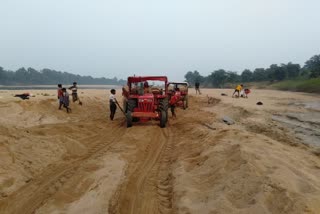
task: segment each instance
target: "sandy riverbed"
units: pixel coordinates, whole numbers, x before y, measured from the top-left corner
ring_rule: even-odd
[[[0,90],[0,213],[140,213],[316,213],[320,212],[320,96],[310,94],[261,90],[253,90],[248,99],[231,97],[232,90],[223,90],[203,89],[200,96],[190,89],[190,101],[188,110],[177,109],[177,119],[170,118],[167,128],[161,129],[156,121],[140,124],[134,124],[133,128],[126,129],[124,116],[118,110],[115,121],[108,121],[109,112],[107,98],[110,91],[88,89],[78,91],[84,105],[71,104],[72,114],[67,114],[64,110],[59,110],[55,90],[38,90],[28,91],[36,95],[28,100],[22,100],[11,96],[22,91]],[[235,121],[235,125],[227,125],[221,120],[226,115]],[[207,95],[214,98],[214,104],[207,104]],[[255,105],[259,101],[264,102],[262,106]],[[220,96],[224,92],[229,96]]]

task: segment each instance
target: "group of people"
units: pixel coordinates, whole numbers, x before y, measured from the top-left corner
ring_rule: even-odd
[[[179,89],[179,88],[176,89],[171,91],[171,97],[170,95],[169,105],[172,115],[173,118],[176,118],[175,109],[176,106],[180,99],[181,95]],[[116,91],[115,89],[111,89],[111,93],[109,97],[110,109],[110,119],[113,120],[116,112],[117,106],[119,104],[115,97]],[[248,98],[248,94],[251,92],[250,89],[246,88],[245,89],[243,84],[239,84],[241,85],[237,85],[233,94],[232,97],[235,97],[235,94],[237,94],[236,97],[241,97]],[[200,87],[200,83],[196,81],[195,86],[196,94],[200,94],[201,96]],[[144,83],[144,89],[148,88],[149,87],[148,83]]]
[[[234,95],[237,93],[236,97],[239,98],[238,97],[248,98],[248,94],[252,91],[249,90],[251,89],[245,88],[244,87],[241,83],[241,85],[237,85],[233,94],[232,97],[235,97]]]
[[[179,89],[179,88],[176,89],[171,91],[171,95],[170,97],[169,104],[173,119],[174,118],[176,118],[175,109],[176,106],[180,99],[181,95]],[[110,111],[110,119],[113,120],[116,112],[117,106],[118,105],[119,107],[119,104],[115,97],[116,91],[115,89],[111,89],[111,93],[109,97]],[[251,92],[250,89],[246,88],[245,89],[242,83],[241,85],[237,85],[233,94],[232,96],[233,98],[235,94],[237,94],[236,97],[241,97],[248,98],[248,94]],[[201,94],[200,90],[200,86],[199,82],[196,82],[195,84],[196,94]],[[149,87],[148,83],[144,83],[144,89],[148,88]]]
[[[69,94],[67,91],[67,89],[62,87],[62,84],[58,84],[57,97],[58,95],[59,105],[59,110],[61,110],[63,106],[66,110],[68,114],[69,113],[71,112],[71,108],[69,106],[70,102],[69,101]],[[74,102],[78,101],[80,106],[82,103],[79,98],[78,96],[77,89],[78,91],[77,83],[75,82],[72,83],[74,84],[70,87],[68,89],[72,91],[72,101]]]
[[[239,97],[248,98],[248,94],[251,92],[250,89],[246,88],[244,88],[243,84],[238,84],[240,85],[237,85],[233,94],[232,97]],[[196,95],[197,94],[201,95],[200,88],[200,84],[201,83],[197,82],[195,84]],[[237,94],[236,96],[234,95]]]

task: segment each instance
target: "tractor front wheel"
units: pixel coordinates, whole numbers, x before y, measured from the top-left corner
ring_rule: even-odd
[[[130,111],[129,110],[126,114],[127,126],[127,128],[132,127],[132,115]]]
[[[166,126],[167,119],[167,115],[166,111],[162,110],[161,109],[160,115],[161,113],[160,118],[160,127],[163,128]]]
[[[169,101],[168,97],[165,98],[161,100],[160,101],[160,107],[159,105],[160,112],[163,111],[165,111],[166,115],[166,120],[168,120],[167,115],[168,115]]]

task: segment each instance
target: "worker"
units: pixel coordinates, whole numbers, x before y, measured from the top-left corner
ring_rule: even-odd
[[[195,85],[196,94],[200,93],[198,94],[201,95],[200,88],[200,83],[198,82],[196,82]]]
[[[234,92],[232,96],[233,98],[235,93],[239,94],[235,97],[240,97],[240,92],[243,88],[243,87],[242,83],[241,85],[237,85],[237,87],[236,87]]]
[[[244,88],[244,98],[248,98],[248,94],[251,92],[250,89],[246,88],[245,90]]]
[[[178,101],[179,101],[178,93],[175,93],[177,92],[173,90],[171,94],[171,97],[169,103],[173,119],[174,118],[176,118],[175,109],[176,106]]]
[[[73,86],[69,87],[69,90],[73,91],[72,92],[72,98],[73,102],[79,101],[79,105],[82,105],[82,103],[79,98],[78,96],[77,89],[78,91],[77,82],[73,82]]]
[[[63,97],[62,84],[58,84],[57,95],[59,103],[59,108],[57,109],[61,110],[61,108],[63,105]]]
[[[69,108],[69,94],[66,89],[67,88],[62,88],[62,94],[63,92],[62,97],[63,107],[66,108],[68,114],[69,113],[71,112],[71,108]]]
[[[150,89],[149,85],[147,81],[145,81],[144,84],[144,94],[150,93]]]
[[[115,97],[116,91],[115,89],[111,89],[110,91],[111,93],[109,97],[110,111],[110,119],[113,120],[116,112],[117,107],[116,103],[117,105],[117,101]]]

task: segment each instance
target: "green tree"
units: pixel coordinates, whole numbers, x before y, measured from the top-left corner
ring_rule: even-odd
[[[105,84],[120,85],[118,84],[125,85],[126,81],[119,79],[115,78],[111,79],[103,78],[94,78],[90,76],[82,76],[69,73],[46,69],[41,70],[40,72],[32,68],[24,69],[26,68],[20,68],[15,72],[11,71],[7,71],[0,67],[0,84],[10,85],[19,84],[55,84],[53,85],[60,83],[68,85],[75,81],[81,84]]]
[[[228,80],[228,75],[226,71],[222,69],[218,69],[220,70],[217,70],[211,73],[209,77],[210,81],[211,81],[213,86],[216,87],[222,88],[226,82],[227,78]]]
[[[252,77],[253,81],[264,81],[268,80],[268,76],[266,70],[263,68],[256,68],[253,73]]]
[[[6,75],[6,71],[2,69],[4,68],[0,67],[0,84],[5,84],[7,76]]]
[[[197,82],[202,83],[204,82],[204,77],[200,75],[200,73],[196,70],[193,72],[190,71],[184,76],[186,81],[190,84],[193,85]]]
[[[284,67],[286,67],[287,75],[288,78],[295,78],[299,76],[301,69],[301,68],[300,64],[294,64],[291,62],[290,62]]]
[[[240,82],[241,77],[239,77],[241,76],[236,73],[238,72],[233,72],[229,71],[228,73],[227,71],[227,79],[226,81],[230,83],[233,83]]]
[[[305,69],[309,70],[310,72],[310,77],[313,78],[320,77],[320,55],[316,55],[312,57],[305,63]]]
[[[253,73],[248,69],[246,69],[242,72],[241,77],[242,82],[249,82],[253,80]]]
[[[285,65],[283,64],[280,66],[277,65],[277,64],[274,64],[270,65],[270,66],[268,70],[269,72],[269,77],[272,81],[275,80],[279,81],[283,80],[287,77],[287,73]]]
[[[15,76],[16,80],[21,81],[19,82],[23,81],[27,82],[27,73],[26,69],[22,67],[23,68],[19,68],[15,73]]]
[[[28,80],[29,78],[30,83],[35,84],[41,84],[43,82],[41,73],[36,70],[32,68],[28,68],[27,70],[28,76]]]

